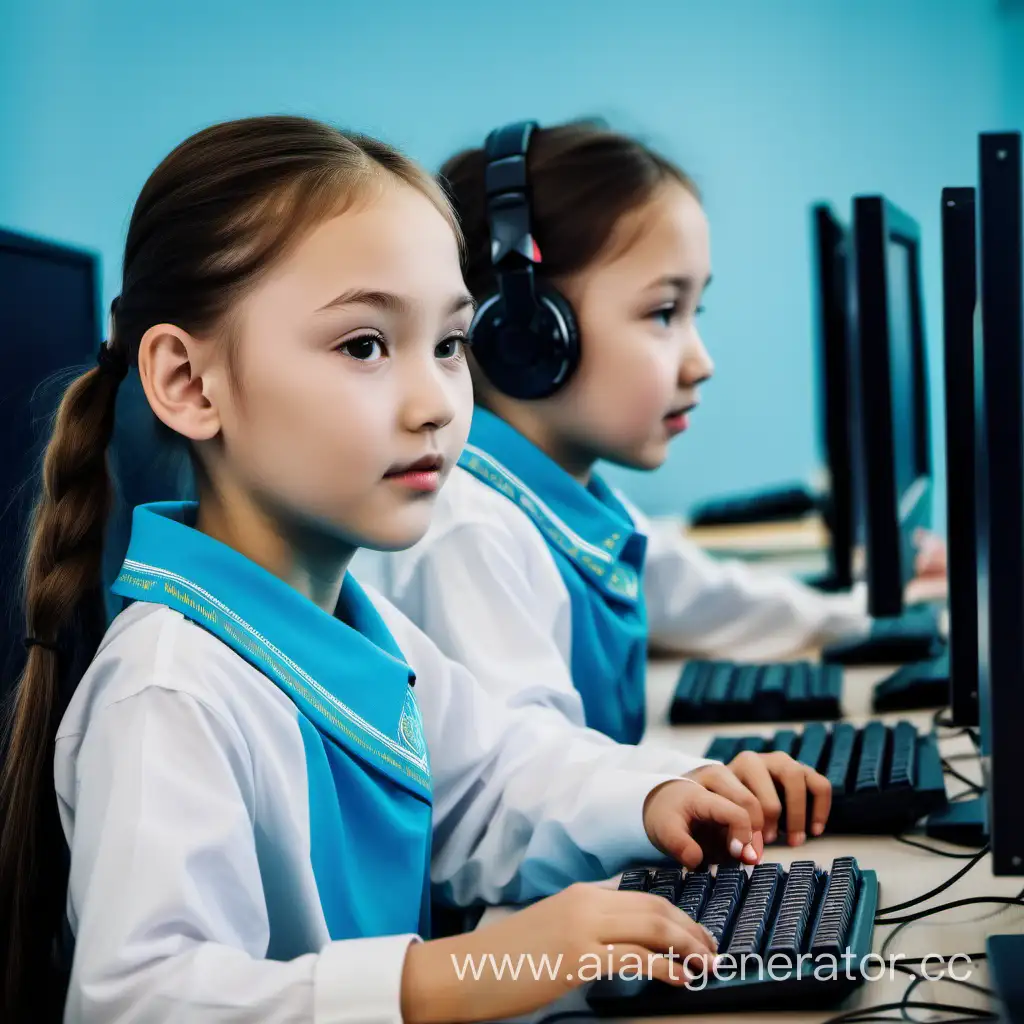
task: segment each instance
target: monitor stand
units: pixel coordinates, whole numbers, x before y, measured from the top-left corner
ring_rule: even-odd
[[[943,809],[932,813],[925,820],[925,831],[927,836],[953,844],[980,848],[986,842],[988,835],[986,826],[985,797],[980,796],[971,799],[950,803]]]
[[[935,658],[943,653],[945,643],[938,629],[938,612],[933,606],[915,606],[898,617],[874,620],[867,636],[854,637],[836,642],[824,648],[821,655],[824,662],[848,665],[883,665],[902,664]]]
[[[951,698],[949,650],[937,657],[926,661],[919,661],[903,666],[875,686],[873,693],[873,710],[880,713],[906,711],[944,707],[950,704]]]
[[[804,577],[803,582],[809,587],[825,593],[837,593],[849,591],[853,586],[853,581],[839,578],[833,571],[829,570],[823,574]]]
[[[1011,1024],[1022,1024],[1024,1020],[1024,974],[1020,966],[1024,958],[1024,935],[1020,934],[990,935],[986,941],[989,974],[995,993],[996,1001],[1001,1004],[999,1020]]]

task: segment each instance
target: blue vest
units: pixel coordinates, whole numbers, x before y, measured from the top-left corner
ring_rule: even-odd
[[[574,684],[581,696],[587,725],[622,743],[639,743],[645,729],[645,688],[647,649],[647,624],[642,578],[647,539],[635,530],[631,517],[606,484],[593,474],[589,486],[583,486],[513,428],[490,412],[477,406],[468,443],[460,459],[460,466],[517,505],[533,522],[550,548],[571,600],[572,634],[571,670]]]
[[[296,590],[229,547],[193,529],[195,504],[162,503],[136,507],[128,552],[112,591],[123,598],[166,605],[217,637],[282,689],[293,700],[306,755],[312,867],[330,937],[335,940],[413,933],[429,936],[429,872],[432,820],[432,800],[429,760],[419,711],[413,690],[414,676],[373,605],[350,575],[345,579],[335,616],[329,615]]]

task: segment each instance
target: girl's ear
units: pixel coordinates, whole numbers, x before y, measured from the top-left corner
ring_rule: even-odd
[[[138,365],[142,385],[149,403],[157,417],[173,431],[194,442],[213,439],[220,431],[221,423],[217,408],[208,396],[210,389],[204,386],[201,357],[203,344],[182,329],[168,324],[158,324],[147,330],[140,343]],[[214,370],[207,360],[207,375]]]

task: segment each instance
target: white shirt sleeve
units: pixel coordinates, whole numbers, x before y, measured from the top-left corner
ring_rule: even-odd
[[[638,527],[649,537],[644,581],[652,644],[660,648],[702,657],[758,661],[785,657],[844,638],[866,634],[870,627],[864,590],[860,587],[847,594],[825,594],[787,576],[760,572],[738,561],[717,561],[685,538],[677,523],[652,523],[631,508]]]
[[[58,801],[66,826],[73,817],[68,909],[77,938],[65,1019],[80,1024],[259,1021],[265,1024],[400,1023],[400,990],[405,954],[415,935],[336,942],[287,962],[266,959],[269,927],[253,833],[255,787],[249,751],[237,730],[202,702],[180,691],[151,686],[94,712],[86,735],[62,735],[57,744],[81,744],[76,757],[56,757]]]

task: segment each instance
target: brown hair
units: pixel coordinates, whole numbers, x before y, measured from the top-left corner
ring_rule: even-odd
[[[542,270],[545,277],[555,280],[583,269],[605,250],[621,217],[645,204],[665,181],[677,181],[699,198],[695,184],[678,166],[637,139],[611,130],[597,121],[582,121],[533,130],[527,160],[533,233],[543,256]],[[474,148],[455,155],[444,164],[439,175],[460,218],[466,246],[465,282],[476,299],[481,300],[495,292],[496,283],[491,264],[484,175],[486,163],[484,148]]]
[[[65,989],[60,972],[60,946],[68,870],[52,777],[55,734],[73,687],[74,667],[91,661],[105,628],[101,580],[103,538],[112,500],[107,451],[113,430],[119,374],[135,361],[142,336],[152,326],[166,321],[198,335],[224,326],[233,306],[307,231],[389,176],[430,197],[460,235],[448,202],[430,175],[383,143],[298,117],[263,117],[220,124],[193,135],[166,157],[146,182],[134,207],[125,245],[121,294],[112,307],[110,357],[116,369],[95,367],[71,383],[59,407],[43,464],[41,495],[36,506],[24,573],[26,631],[34,641],[16,691],[0,798],[0,1019],[37,1021],[58,1013]]]

